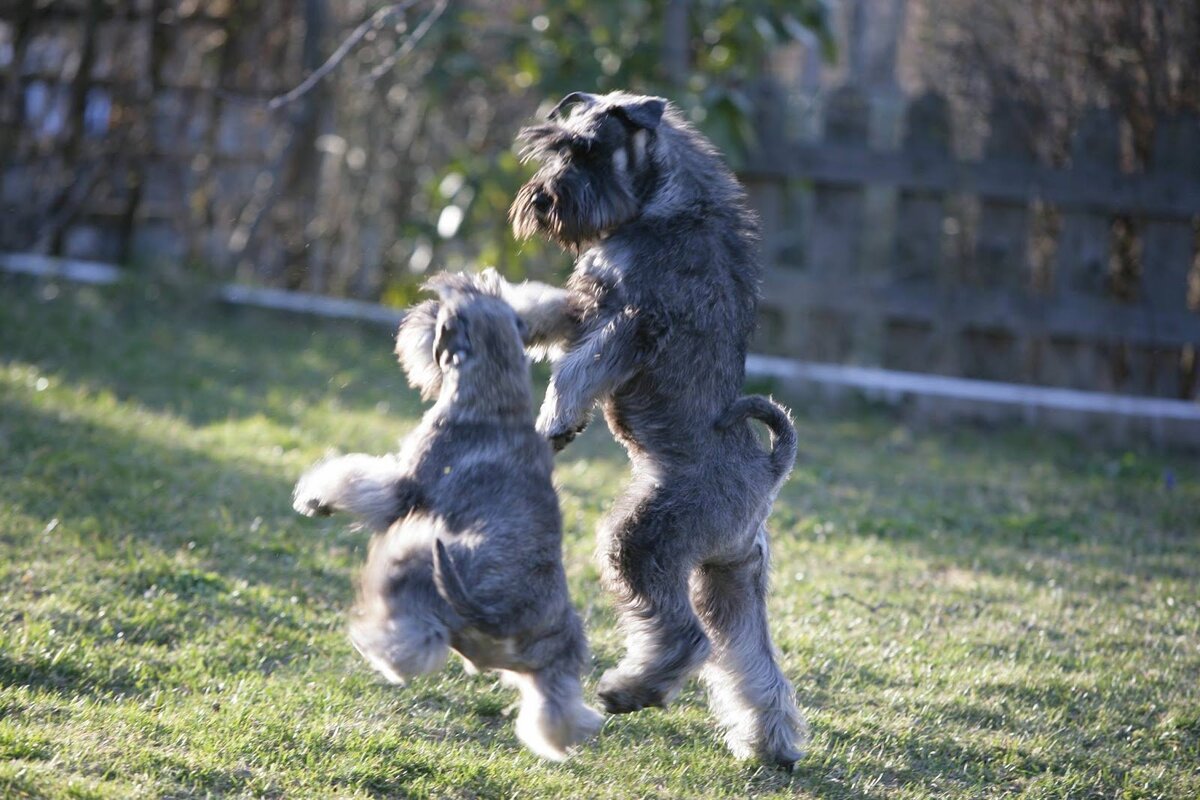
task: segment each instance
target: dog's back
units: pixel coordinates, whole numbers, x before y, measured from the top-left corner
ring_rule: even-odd
[[[409,375],[431,375],[430,365],[420,361],[420,348],[405,348],[405,337],[432,342],[426,357],[439,365],[438,400],[403,444],[398,460],[420,500],[376,538],[363,571],[350,633],[357,649],[384,675],[393,680],[439,668],[452,647],[474,668],[501,670],[524,696],[517,734],[538,754],[555,760],[565,756],[567,747],[594,734],[602,718],[583,704],[579,680],[589,655],[581,624],[569,600],[562,560],[562,522],[552,478],[551,446],[534,430],[530,381],[515,315],[500,299],[470,291],[470,284],[454,292],[444,292],[436,319],[413,317],[420,330],[402,329],[400,348]]]
[[[393,523],[372,548],[361,591],[360,605],[366,607],[380,598],[397,598],[387,604],[400,608],[408,594],[433,588],[439,599],[435,606],[451,632],[469,628],[498,641],[518,638],[552,624],[560,624],[570,611],[561,559],[561,517],[552,481],[550,447],[534,430],[532,420],[491,426],[480,421],[458,422],[446,417],[444,408],[434,408],[405,444],[405,454],[416,465],[413,474],[422,491],[422,506]],[[483,652],[463,653],[480,668],[516,668],[512,654],[502,648],[492,655]],[[445,558],[435,558],[439,546]]]

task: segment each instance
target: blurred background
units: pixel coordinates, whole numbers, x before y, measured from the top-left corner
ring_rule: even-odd
[[[1200,5],[1190,0],[833,0],[542,2],[299,0],[0,0],[0,251],[112,262],[143,281],[186,279],[286,289],[405,306],[427,272],[495,263],[507,276],[559,280],[570,269],[570,258],[543,244],[514,242],[506,224],[506,207],[526,173],[511,149],[516,129],[569,91],[625,88],[669,96],[728,154],[763,218],[768,276],[756,351],[818,361],[1190,400],[1197,397],[1196,343],[1200,342],[1200,124]],[[332,58],[332,69],[307,90],[286,95]]]

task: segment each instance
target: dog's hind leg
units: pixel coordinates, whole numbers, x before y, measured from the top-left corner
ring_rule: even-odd
[[[437,670],[447,662],[450,650],[451,632],[445,620],[446,605],[437,594],[429,567],[416,564],[404,552],[414,546],[404,536],[388,535],[374,537],[359,580],[358,600],[351,614],[349,633],[353,645],[368,662],[391,682],[402,683],[409,678]],[[421,539],[421,532],[407,531],[410,538]]]
[[[350,637],[355,649],[379,672],[391,683],[403,684],[407,679],[439,670],[446,662],[449,655],[449,632],[439,620],[406,614],[390,618],[385,621],[357,619],[350,623]]]
[[[598,712],[584,704],[579,676],[554,665],[533,673],[506,673],[507,682],[519,689],[522,697],[520,710],[516,723],[516,731],[519,739],[536,754],[549,760],[560,761],[567,757],[569,748],[592,737],[603,726],[604,717]]]
[[[688,576],[694,563],[689,546],[689,520],[676,517],[677,505],[656,487],[621,517],[606,521],[601,530],[601,568],[606,587],[614,594],[622,628],[626,638],[626,653],[618,665],[604,673],[597,691],[608,713],[626,713],[652,706],[667,706],[687,678],[707,659],[710,645],[688,599]]]
[[[765,528],[761,527],[747,557],[739,562],[701,565],[693,576],[693,602],[713,645],[712,656],[701,674],[709,689],[711,704],[725,732],[726,743],[738,758],[756,757],[789,770],[801,756],[808,729],[796,705],[794,689],[778,666],[768,628],[765,602],[768,582],[768,554]]]

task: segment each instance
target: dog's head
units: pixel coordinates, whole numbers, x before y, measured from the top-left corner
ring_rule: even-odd
[[[526,363],[524,352],[524,324],[511,306],[501,298],[498,285],[484,276],[461,273],[443,273],[430,279],[423,287],[437,293],[440,300],[433,343],[435,360],[443,372],[450,370],[471,370],[484,363],[493,364],[505,370],[522,369]]]
[[[515,236],[526,239],[538,233],[574,251],[602,238],[609,231],[638,216],[656,188],[659,167],[654,156],[658,135],[669,107],[663,98],[615,92],[603,96],[576,92],[568,95],[553,108],[546,123],[525,127],[519,134],[522,161],[538,163],[537,173],[520,189],[509,213]]]
[[[439,378],[434,384],[442,393],[448,385],[459,402],[478,407],[504,411],[519,405],[522,409],[532,407],[528,362],[524,350],[525,326],[512,307],[501,298],[499,283],[484,276],[461,273],[436,275],[423,287],[437,293],[440,302],[422,306],[427,319],[424,324],[433,334],[424,339],[425,347],[432,347],[432,364],[428,369],[436,369]],[[422,361],[428,364],[428,353]]]

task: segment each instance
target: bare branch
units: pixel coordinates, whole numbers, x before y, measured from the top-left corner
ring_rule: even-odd
[[[94,194],[105,172],[105,168],[112,166],[111,153],[107,157],[97,157],[81,165],[76,161],[75,173],[71,182],[64,187],[45,210],[45,220],[33,230],[34,240],[30,248],[36,250],[50,248],[52,244],[81,213]]]
[[[371,32],[379,30],[393,17],[404,12],[414,5],[417,0],[407,0],[381,8],[361,24],[350,34],[323,64],[292,90],[271,99],[267,104],[268,109],[275,110],[297,99],[313,89],[322,79],[339,65],[356,45]]]
[[[361,79],[359,83],[368,83],[376,81],[385,74],[412,51],[447,8],[450,0],[439,0],[408,38],[386,59],[374,68],[368,75]]]
[[[293,89],[268,99],[266,103],[267,110],[276,110],[300,98],[312,90],[319,82],[340,65],[346,57],[365,37],[383,28],[390,19],[405,12],[416,4],[417,0],[406,0],[379,9],[347,36],[330,57]],[[259,104],[262,99],[237,92],[230,92],[217,88],[214,93],[223,100],[239,103]]]

